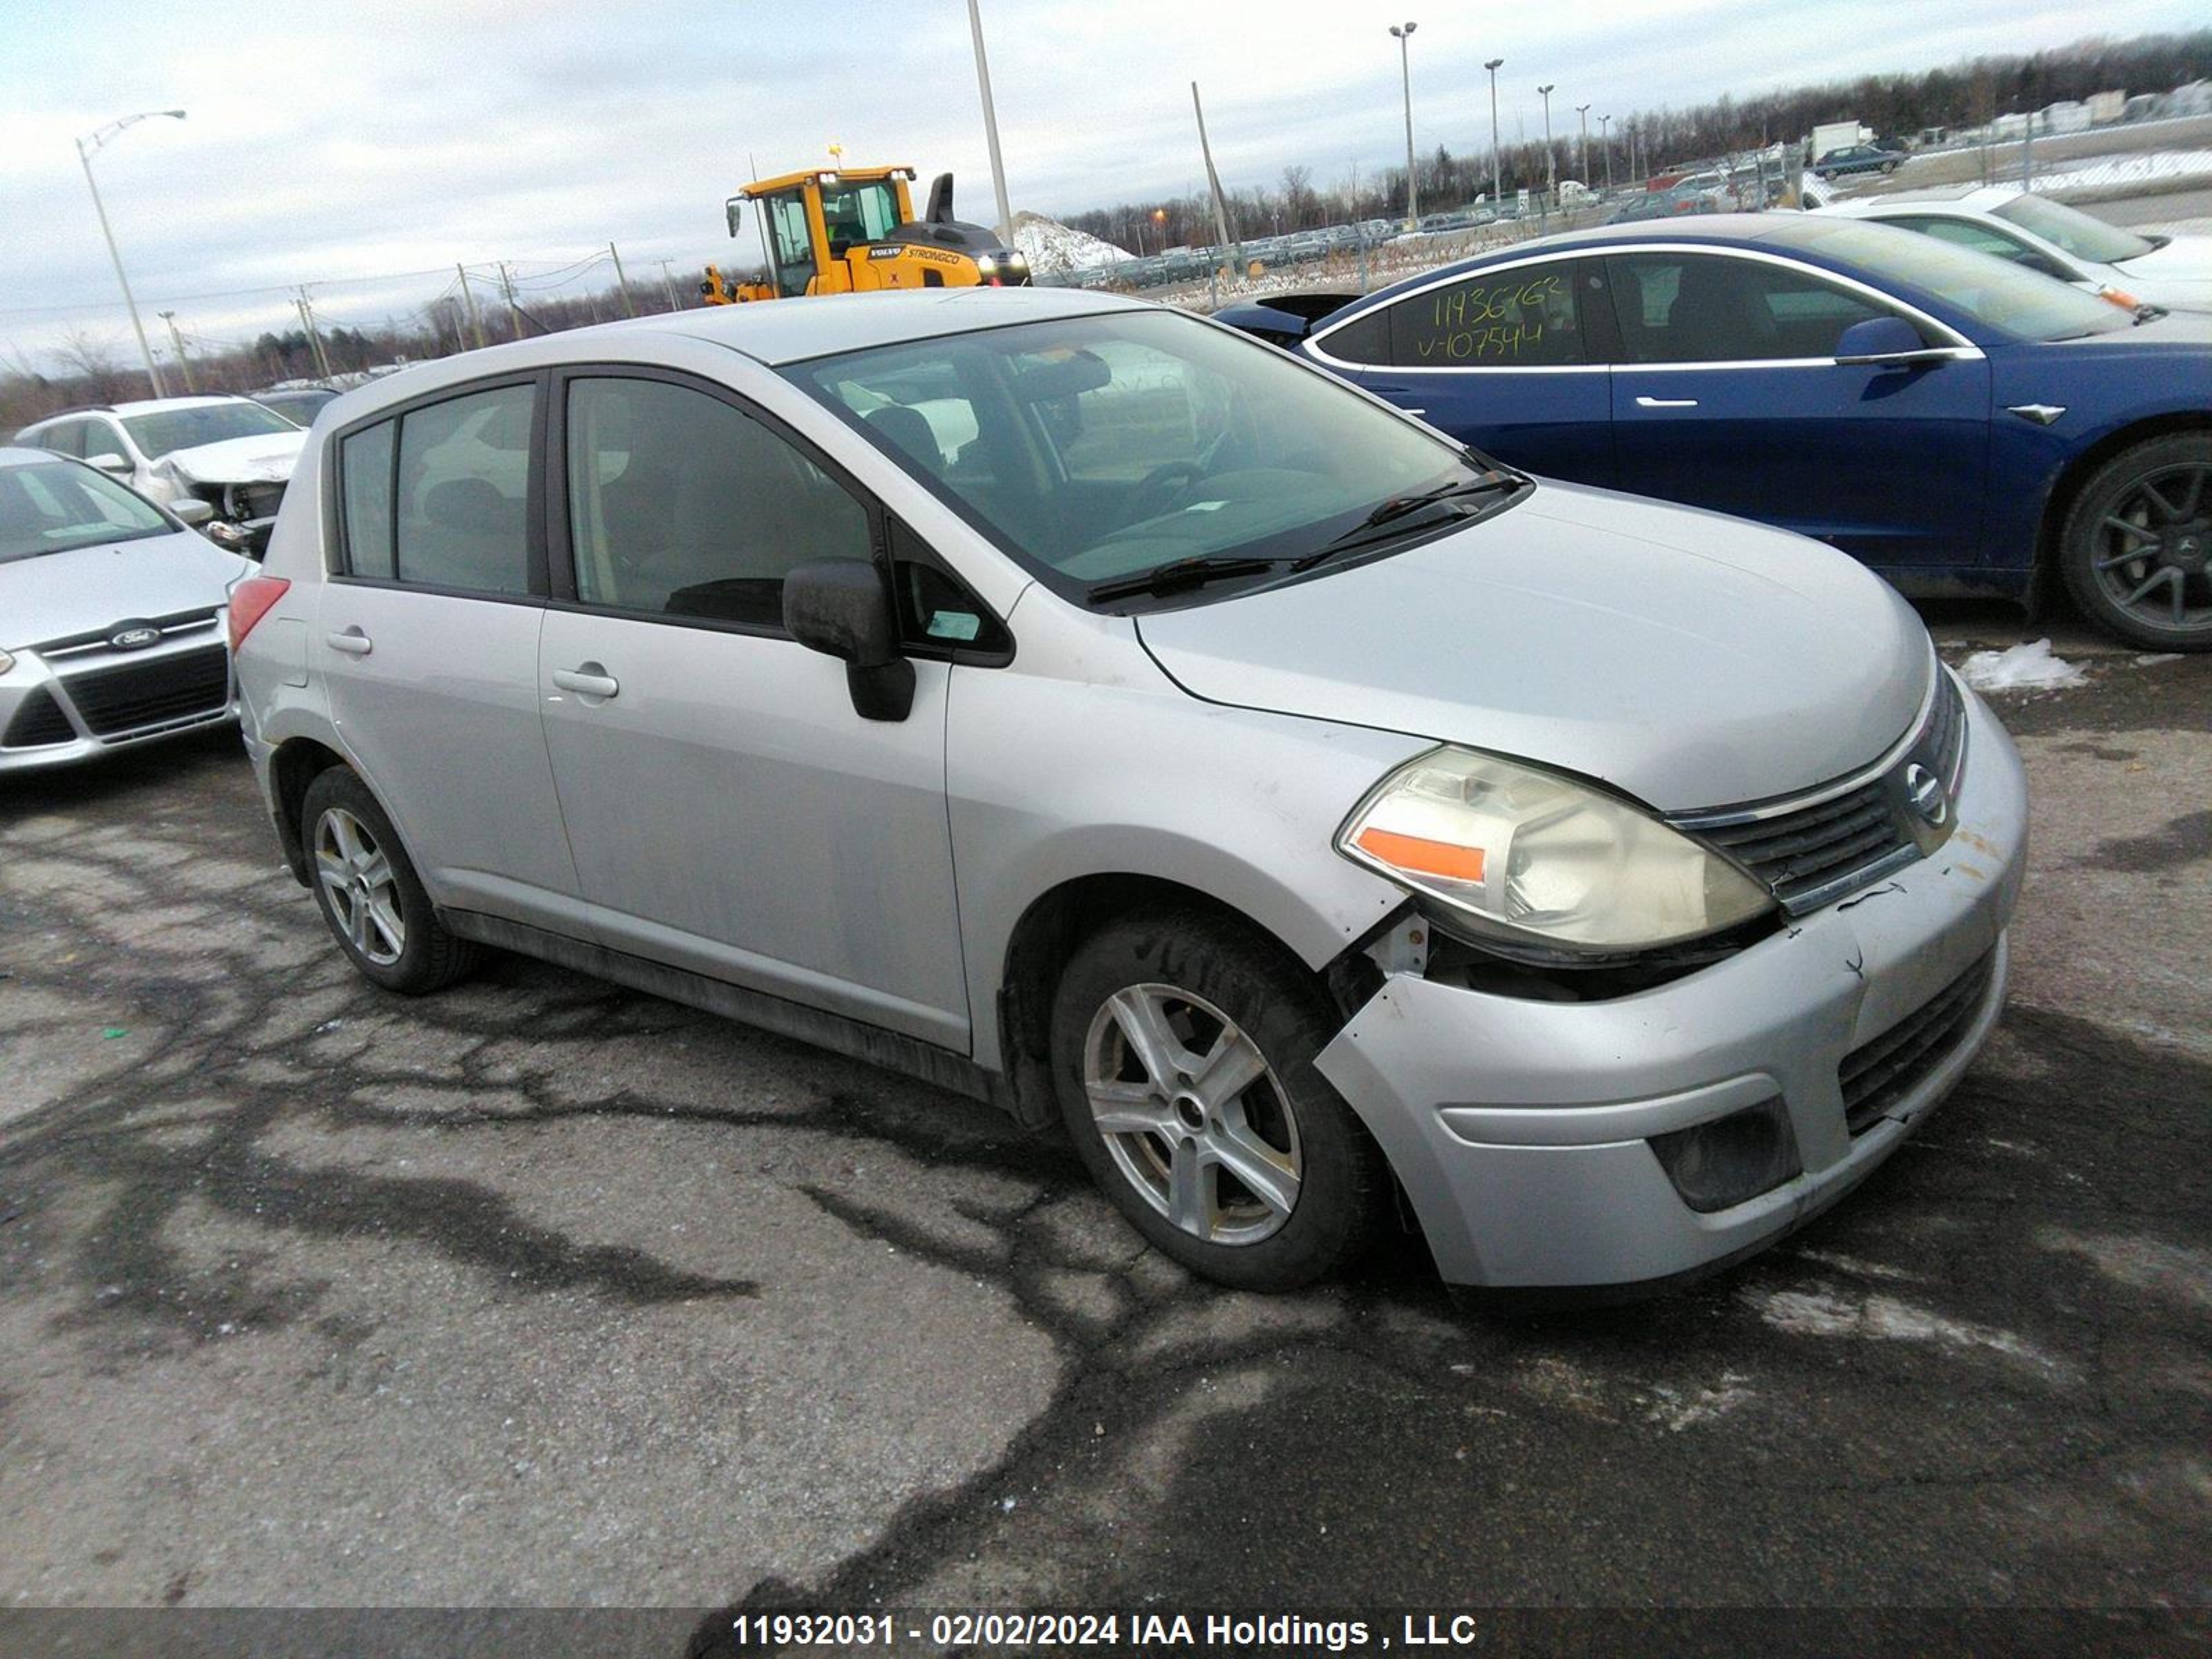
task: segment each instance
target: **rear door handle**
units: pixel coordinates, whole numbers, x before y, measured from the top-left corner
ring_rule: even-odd
[[[595,662],[588,662],[574,670],[555,670],[550,677],[556,686],[584,696],[611,699],[618,694],[619,681],[606,673],[602,665]]]
[[[1650,409],[1671,409],[1694,408],[1698,406],[1698,400],[1691,398],[1660,398],[1638,395],[1635,400],[1638,407]]]
[[[342,631],[333,631],[326,634],[326,642],[332,648],[347,654],[362,658],[371,653],[374,643],[357,626]]]

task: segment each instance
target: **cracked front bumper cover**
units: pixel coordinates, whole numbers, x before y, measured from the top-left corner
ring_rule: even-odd
[[[1931,856],[1899,870],[1885,886],[1798,919],[1724,962],[1650,991],[1599,1002],[1551,1003],[1485,994],[1409,974],[1393,974],[1317,1058],[1316,1066],[1358,1113],[1391,1161],[1448,1285],[1564,1290],[1672,1281],[1768,1244],[1841,1196],[1878,1166],[1965,1071],[1993,1029],[2004,998],[2008,924],[2024,866],[2027,827],[2025,775],[2009,739],[1980,700],[1969,698],[1970,759],[1957,803],[1958,832]],[[1715,1119],[1779,1093],[1786,1102],[1804,1171],[1771,1191],[1727,1209],[1698,1214],[1681,1200],[1647,1139]],[[1992,971],[1959,1037],[1860,1134],[1849,1130],[1838,1072],[1846,1056],[1909,1018],[1987,957]]]

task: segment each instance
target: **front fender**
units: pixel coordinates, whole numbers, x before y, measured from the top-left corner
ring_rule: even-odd
[[[964,670],[955,676],[947,724],[947,788],[977,1062],[1002,1067],[997,998],[1015,930],[1033,903],[1068,883],[1108,874],[1150,878],[1194,890],[1234,909],[1318,969],[1403,902],[1403,890],[1337,854],[1331,842],[1345,816],[1388,770],[1433,745],[1429,739],[1201,702],[1175,688],[1129,637],[1114,656],[1127,672],[1101,680],[1021,672],[1019,664],[1051,657],[1033,628],[1021,630],[1023,658],[1011,670]]]

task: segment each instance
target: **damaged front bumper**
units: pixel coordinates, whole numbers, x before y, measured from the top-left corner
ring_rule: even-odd
[[[1655,988],[1606,1000],[1556,1003],[1476,991],[1410,972],[1392,974],[1316,1059],[1317,1067],[1358,1112],[1392,1162],[1447,1285],[1551,1291],[1651,1287],[1708,1270],[1770,1243],[1848,1192],[1878,1165],[1958,1079],[1992,1030],[2004,1000],[2008,925],[2025,865],[2026,780],[2014,745],[1984,704],[1968,696],[1969,758],[1955,806],[1959,828],[1941,848],[1871,889],[1801,918],[1724,961]],[[1693,1209],[1651,1142],[1779,1100],[1794,1141],[1797,1173],[1754,1196],[1718,1209]]]

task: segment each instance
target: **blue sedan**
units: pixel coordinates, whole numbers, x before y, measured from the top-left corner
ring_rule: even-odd
[[[1828,543],[1863,560],[1909,593],[2033,599],[2040,575],[2061,576],[2087,614],[2116,635],[2154,650],[2212,650],[2212,318],[2175,315],[2142,322],[2108,302],[1988,255],[1864,221],[1779,212],[1581,231],[1455,263],[1334,309],[1305,295],[1303,316],[1275,301],[1230,307],[1219,319],[1276,341],[1488,454],[1528,470],[1758,519]]]

